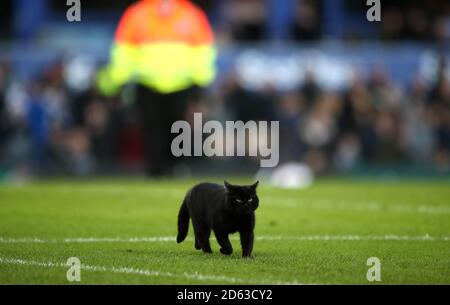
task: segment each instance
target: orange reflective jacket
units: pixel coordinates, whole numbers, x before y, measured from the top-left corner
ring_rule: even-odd
[[[114,44],[111,51],[111,62],[105,69],[101,70],[98,76],[98,85],[101,91],[106,94],[115,94],[122,85],[131,80],[135,80],[162,93],[169,93],[181,90],[193,85],[206,86],[213,81],[215,74],[215,63],[216,53],[213,34],[207,18],[201,10],[187,0],[141,0],[128,8],[121,20],[116,32]]]

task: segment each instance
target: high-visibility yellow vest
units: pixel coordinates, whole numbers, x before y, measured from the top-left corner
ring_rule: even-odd
[[[209,23],[203,12],[188,0],[141,0],[128,8],[121,19],[116,32],[114,44],[111,50],[111,59],[110,64],[101,70],[97,77],[97,84],[101,92],[107,95],[112,95],[117,93],[122,85],[133,80],[163,93],[175,92],[189,87],[193,85],[206,86],[212,82],[216,73],[215,68],[216,52],[213,34]]]

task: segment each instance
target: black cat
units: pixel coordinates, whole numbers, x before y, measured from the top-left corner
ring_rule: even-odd
[[[226,255],[230,255],[233,250],[228,235],[231,233],[239,232],[241,241],[242,251],[242,257],[251,257],[253,249],[255,220],[255,211],[259,204],[259,199],[256,193],[258,182],[249,186],[242,186],[232,185],[226,182],[222,185],[207,183],[198,184],[188,191],[179,212],[178,219],[178,231],[177,242],[180,243],[186,238],[189,226],[189,218],[191,218],[194,230],[195,238],[195,249],[201,249],[206,253],[212,253],[209,240],[212,229],[221,248],[220,252]]]

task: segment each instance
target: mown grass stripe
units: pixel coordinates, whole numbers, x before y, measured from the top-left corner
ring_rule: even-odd
[[[207,281],[224,282],[234,284],[265,284],[288,285],[305,285],[296,281],[292,282],[288,282],[270,279],[260,280],[231,277],[223,275],[212,275],[197,273],[175,273],[163,271],[144,269],[129,267],[103,266],[89,265],[81,264],[80,269],[93,272],[105,272],[123,274],[140,275],[150,277],[158,277],[181,278],[200,281]],[[0,257],[0,264],[7,265],[15,265],[30,266],[48,268],[69,268],[70,266],[65,263],[48,261],[46,262],[41,262],[19,258],[10,258]]]
[[[450,241],[450,236],[432,236],[427,234],[423,235],[415,236],[388,234],[386,235],[375,236],[369,235],[320,235],[298,236],[257,236],[255,239],[259,241],[282,241],[286,240],[295,241],[369,241],[443,241],[447,242]],[[41,244],[56,243],[143,243],[166,242],[175,242],[175,237],[171,236],[160,236],[158,237],[83,237],[73,238],[51,239],[31,238],[27,237],[21,238],[6,238],[0,237],[0,243],[8,244],[21,243]],[[240,238],[236,236],[230,238],[235,241]],[[187,238],[188,241],[192,241],[192,238]]]

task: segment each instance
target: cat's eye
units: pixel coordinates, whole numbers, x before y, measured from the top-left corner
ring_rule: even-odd
[[[253,198],[251,198],[247,200],[249,201],[247,202],[252,202],[253,200]]]
[[[236,202],[240,203],[244,202],[242,200],[238,199],[236,199]]]

